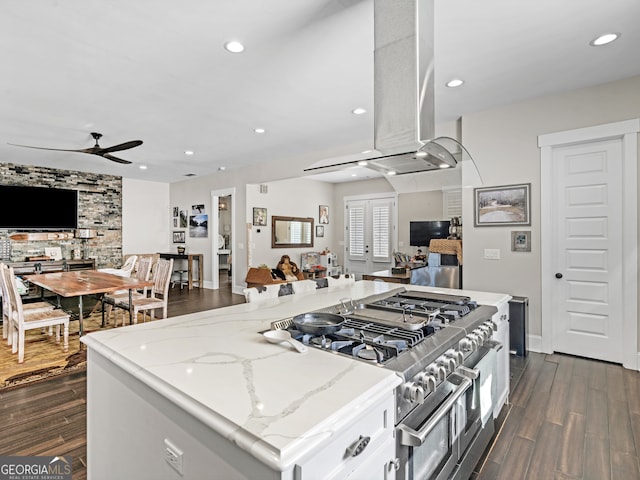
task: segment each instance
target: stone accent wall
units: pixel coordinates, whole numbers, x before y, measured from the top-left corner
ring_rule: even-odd
[[[54,169],[42,167],[10,164],[0,164],[0,185],[19,185],[69,189],[74,189],[79,191],[78,228],[91,228],[97,232],[97,238],[87,239],[88,258],[95,258],[97,268],[116,267],[122,265],[122,177]],[[25,261],[27,256],[44,255],[44,247],[61,247],[63,259],[72,259],[75,251],[83,252],[83,240],[77,239],[54,241],[20,241],[10,240],[9,236],[16,231],[0,230],[0,242],[10,241],[11,251],[9,261]],[[15,208],[19,205],[2,205],[0,209],[0,216],[3,208]]]

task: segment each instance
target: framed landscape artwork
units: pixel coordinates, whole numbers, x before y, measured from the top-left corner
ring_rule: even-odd
[[[493,187],[479,188],[474,189],[474,210],[475,212],[474,223],[475,227],[484,226],[502,226],[531,225],[530,212],[530,184],[522,184],[518,185],[510,185]]]

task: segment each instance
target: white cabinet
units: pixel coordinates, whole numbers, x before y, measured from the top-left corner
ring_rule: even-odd
[[[492,339],[502,344],[502,348],[497,353],[497,393],[498,397],[494,410],[494,418],[498,416],[502,408],[508,399],[509,394],[510,382],[509,353],[509,305],[507,300],[496,305],[498,312],[491,318],[497,327],[492,337]]]
[[[310,459],[304,461],[294,469],[294,480],[360,479],[365,480],[385,480],[395,478],[395,470],[389,471],[389,466],[395,458],[395,440],[393,436],[394,426],[394,397],[393,392],[389,392],[382,400],[365,412],[358,412],[352,424],[340,432],[336,433],[327,446],[314,453]],[[359,448],[359,453],[354,452]]]

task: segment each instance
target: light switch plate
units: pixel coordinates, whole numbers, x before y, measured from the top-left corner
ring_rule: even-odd
[[[484,259],[499,260],[501,252],[500,249],[484,249]]]

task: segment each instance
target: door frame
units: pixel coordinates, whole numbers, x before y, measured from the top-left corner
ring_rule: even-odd
[[[235,224],[236,202],[236,188],[225,189],[215,190],[211,191],[211,227],[211,255],[212,289],[216,290],[220,288],[219,281],[219,257],[217,253],[217,242],[219,227],[218,205],[220,196],[231,196],[231,247],[233,247],[234,240],[236,239]],[[235,279],[235,262],[231,261],[231,278]],[[235,249],[231,248],[232,256]]]
[[[623,305],[622,334],[623,366],[637,371],[640,363],[638,357],[638,254],[637,216],[638,134],[640,130],[640,118],[623,121],[547,134],[538,136],[538,145],[540,149],[541,169],[541,347],[542,353],[553,353],[554,349],[552,314],[552,301],[554,280],[552,215],[548,212],[552,211],[553,172],[552,167],[554,148],[572,144],[611,139],[620,139],[622,143],[623,218],[622,239],[624,261],[623,266]]]

